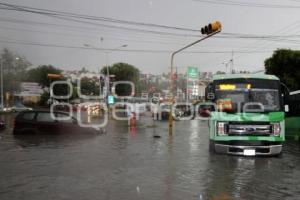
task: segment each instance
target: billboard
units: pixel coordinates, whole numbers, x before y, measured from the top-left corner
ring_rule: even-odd
[[[40,95],[44,93],[42,92],[44,92],[42,88],[38,83],[34,82],[21,82],[21,88],[20,93],[15,96],[42,96]]]

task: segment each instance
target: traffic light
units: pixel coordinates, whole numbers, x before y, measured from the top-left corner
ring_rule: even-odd
[[[206,26],[201,28],[201,32],[202,34],[206,34],[208,35],[212,33],[222,29],[222,26],[220,22],[219,21],[215,21],[211,23],[210,23]]]

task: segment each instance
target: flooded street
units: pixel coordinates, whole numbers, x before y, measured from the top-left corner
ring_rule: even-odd
[[[171,139],[168,134],[167,121],[154,121],[148,116],[144,117],[139,121],[136,130],[130,130],[125,122],[110,120],[106,130],[106,134],[92,135],[73,135],[69,133],[61,135],[29,135],[14,137],[12,133],[12,121],[10,115],[3,116],[9,127],[0,134],[0,200],[23,199],[33,200],[48,199],[111,199],[115,200],[124,199],[179,199],[217,199],[229,197],[233,199],[296,199],[300,194],[300,144],[296,142],[285,143],[283,155],[276,157],[243,157],[213,154],[208,151],[208,129],[206,121],[193,120],[189,121],[176,121],[174,125],[174,133]],[[158,135],[162,137],[153,137]]]

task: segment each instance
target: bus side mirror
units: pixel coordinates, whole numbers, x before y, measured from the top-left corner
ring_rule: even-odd
[[[213,93],[208,93],[206,99],[209,100],[214,100],[215,98],[215,94]]]
[[[284,110],[286,113],[289,112],[289,105],[284,105]]]
[[[287,86],[283,83],[281,83],[281,89],[283,98],[284,112],[287,113],[289,112],[289,107],[290,99],[289,101],[290,97],[290,92]]]
[[[288,88],[285,84],[281,83],[281,89],[283,97],[284,104],[288,104],[289,100],[289,98],[290,92]]]

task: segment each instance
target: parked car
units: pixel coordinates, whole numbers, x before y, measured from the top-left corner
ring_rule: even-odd
[[[12,112],[18,112],[25,111],[29,111],[34,110],[32,108],[24,106],[23,104],[17,104],[9,108]]]
[[[79,126],[77,119],[73,117],[69,117],[68,113],[55,111],[52,116],[50,111],[25,111],[18,113],[15,119],[13,133],[16,134],[39,133],[54,134],[67,133],[65,134],[82,133],[98,133],[99,131],[93,128]],[[55,118],[52,117],[55,116]]]
[[[5,107],[2,109],[1,105],[0,107],[0,111],[5,112],[10,112],[11,110],[11,108],[9,107]]]
[[[4,130],[6,127],[6,125],[4,121],[0,120],[0,130]]]

